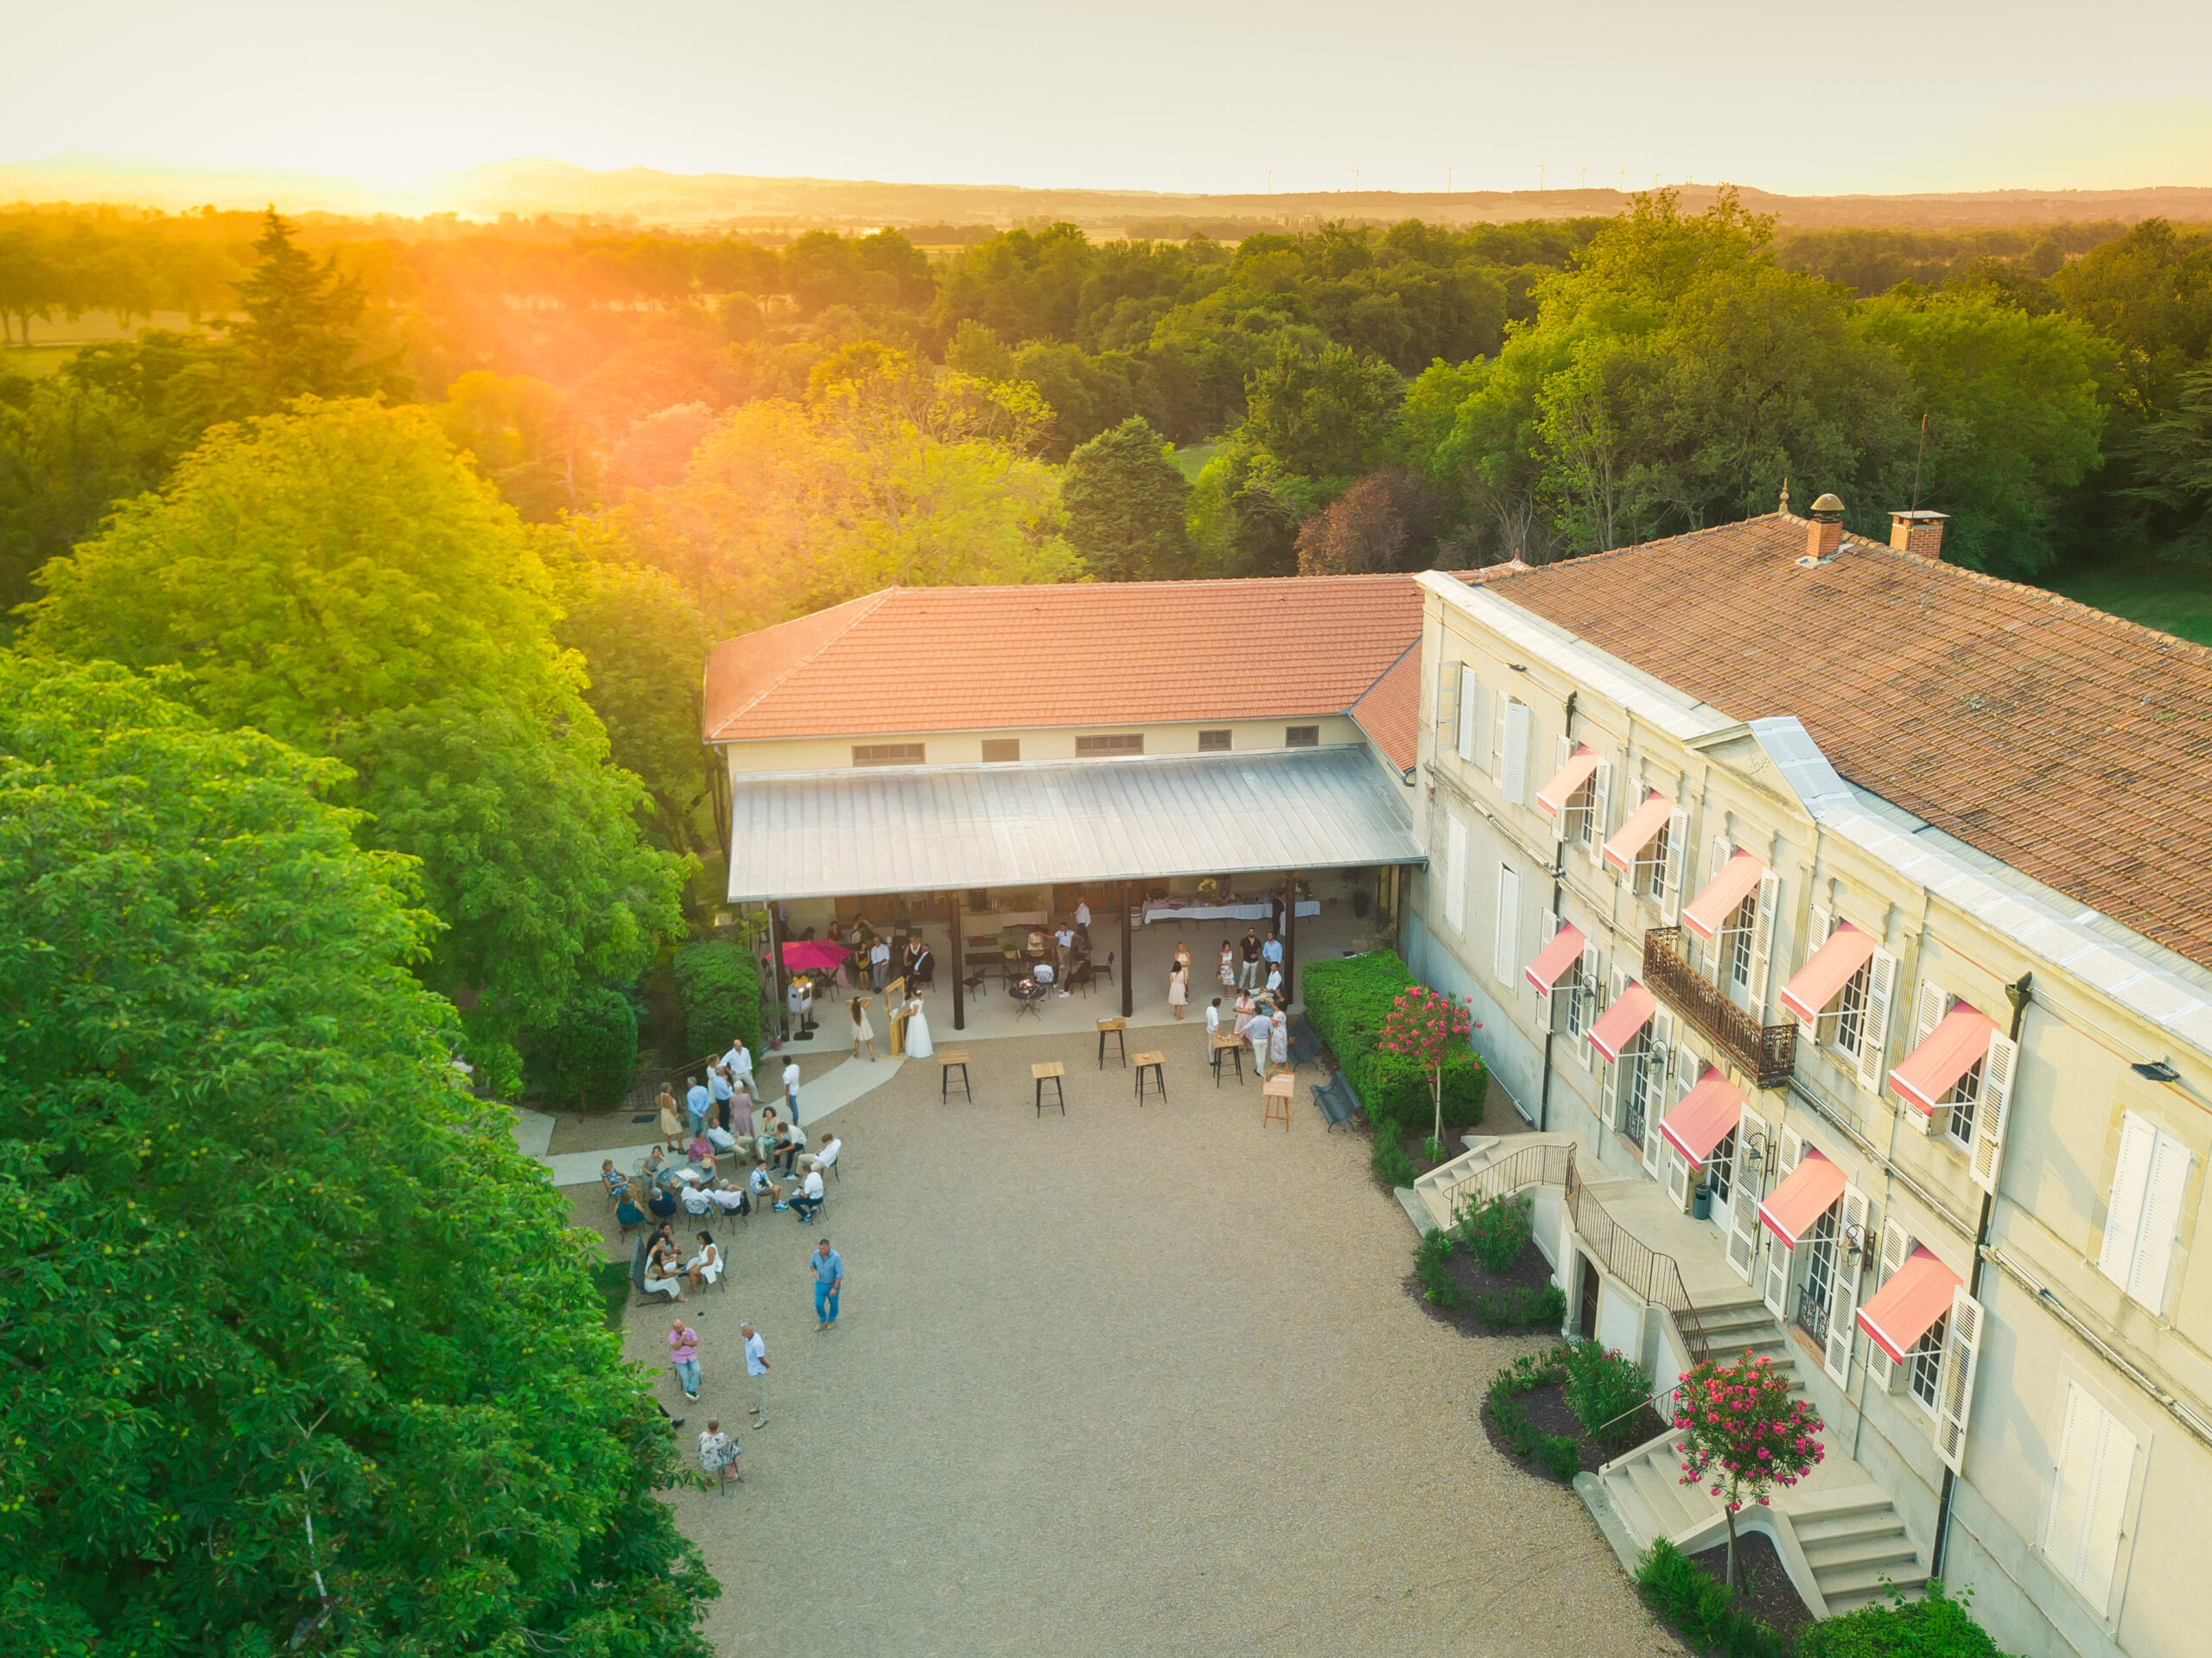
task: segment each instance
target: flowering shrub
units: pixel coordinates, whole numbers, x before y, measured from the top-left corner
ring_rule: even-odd
[[[1467,1003],[1419,985],[1409,986],[1396,994],[1376,1044],[1380,1051],[1413,1060],[1430,1074],[1435,1115],[1433,1137],[1440,1140],[1442,1134],[1441,1067],[1451,1054],[1465,1047],[1471,1030],[1471,1015]]]
[[[1730,1361],[1707,1360],[1684,1377],[1677,1393],[1674,1426],[1681,1431],[1682,1484],[1707,1483],[1711,1495],[1722,1498],[1728,1532],[1726,1584],[1732,1590],[1736,1581],[1736,1514],[1749,1502],[1767,1506],[1773,1489],[1791,1487],[1824,1458],[1824,1448],[1816,1436],[1823,1423],[1808,1402],[1790,1398],[1788,1380],[1764,1357],[1745,1353]]]

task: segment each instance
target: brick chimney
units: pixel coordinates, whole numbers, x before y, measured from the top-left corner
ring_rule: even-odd
[[[1892,511],[1890,544],[1891,548],[1940,562],[1942,535],[1948,515],[1932,511]]]
[[[1832,556],[1838,549],[1841,542],[1844,505],[1834,493],[1822,493],[1811,506],[1807,541],[1807,556],[1818,560]]]

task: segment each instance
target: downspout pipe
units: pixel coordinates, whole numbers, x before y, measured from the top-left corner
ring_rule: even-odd
[[[1536,1128],[1540,1133],[1548,1130],[1548,1096],[1554,1069],[1554,1033],[1548,1003],[1542,1054],[1543,1060]],[[1550,872],[1553,882],[1551,912],[1556,919],[1560,918],[1564,891],[1565,855],[1563,841],[1555,842]],[[1563,730],[1567,740],[1571,742],[1580,690],[1570,690],[1564,703]]]
[[[1932,1544],[1929,1577],[1941,1579],[1947,1557],[1948,1528],[1954,1508],[1956,1477],[1955,1471],[1946,1464],[1942,1482]],[[1994,1198],[1993,1192],[1985,1192],[1981,1202],[1967,1293],[1978,1302],[1980,1299],[1986,1253],[1990,1244]],[[2005,988],[2012,1009],[2008,1036],[2016,1045],[2018,1042],[2031,996],[2031,974],[2024,974],[2017,982]]]

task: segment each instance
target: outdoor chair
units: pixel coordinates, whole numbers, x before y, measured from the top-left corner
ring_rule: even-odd
[[[1113,980],[1116,958],[1116,953],[1110,950],[1103,965],[1094,966],[1094,976],[1108,980]]]
[[[1287,1064],[1294,1070],[1306,1064],[1317,1063],[1322,1044],[1317,1033],[1313,1032],[1305,1015],[1300,1014],[1293,1020],[1288,1034]]]

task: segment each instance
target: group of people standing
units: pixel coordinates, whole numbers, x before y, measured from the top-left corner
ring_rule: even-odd
[[[813,1289],[818,1334],[836,1328],[845,1271],[842,1256],[824,1236],[806,1258],[806,1271]],[[768,1376],[772,1367],[763,1335],[753,1323],[747,1319],[738,1325],[753,1427],[763,1430],[769,1423]],[[674,1317],[667,1339],[671,1368],[687,1401],[697,1401],[702,1380],[700,1354],[702,1344],[699,1331],[679,1313]],[[716,1419],[710,1419],[698,1437],[697,1455],[701,1470],[721,1481],[739,1477],[742,1447]],[[684,1418],[671,1416],[671,1426],[681,1429]]]
[[[1284,993],[1285,949],[1279,936],[1271,928],[1263,943],[1249,928],[1240,945],[1234,945],[1225,938],[1221,943],[1216,974],[1223,988],[1237,990],[1244,999],[1259,994],[1279,1008],[1287,999]],[[1187,946],[1179,941],[1169,973],[1168,1000],[1175,1019],[1180,1021],[1188,1001],[1192,960]]]

